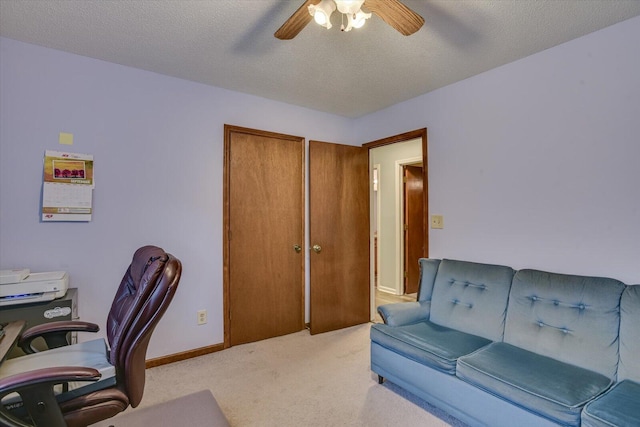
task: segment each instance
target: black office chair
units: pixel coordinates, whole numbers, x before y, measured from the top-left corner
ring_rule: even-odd
[[[181,261],[156,246],[146,246],[137,250],[114,298],[106,323],[108,347],[103,338],[67,346],[66,338],[70,331],[98,331],[97,325],[86,322],[65,321],[39,325],[25,332],[18,343],[29,354],[5,361],[0,367],[0,424],[10,427],[83,427],[111,417],[131,406],[136,408],[142,399],[145,381],[145,357],[151,334],[174,296],[182,271]],[[33,340],[41,336],[54,348],[36,353],[32,345]]]

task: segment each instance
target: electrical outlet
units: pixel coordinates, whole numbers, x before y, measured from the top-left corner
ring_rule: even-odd
[[[443,216],[441,215],[431,215],[431,228],[434,229],[443,229]]]
[[[204,310],[198,310],[197,313],[197,323],[198,325],[202,325],[207,323],[207,311],[203,309]]]

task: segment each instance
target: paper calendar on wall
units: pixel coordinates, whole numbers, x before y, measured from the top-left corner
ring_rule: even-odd
[[[92,155],[52,151],[45,151],[44,166],[42,200],[42,221],[90,221],[92,213],[92,193],[94,188],[93,161]]]

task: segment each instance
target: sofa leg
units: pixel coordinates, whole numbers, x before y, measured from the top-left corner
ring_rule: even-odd
[[[384,380],[384,379],[385,378],[380,375],[378,375],[378,384],[383,384]]]

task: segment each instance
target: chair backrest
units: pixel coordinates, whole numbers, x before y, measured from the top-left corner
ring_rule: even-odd
[[[152,246],[143,246],[134,253],[133,259],[118,288],[107,319],[107,336],[110,347],[109,361],[116,367],[117,380],[129,398],[132,407],[136,407],[142,399],[145,381],[145,360],[147,348],[152,332],[166,310],[174,295],[181,275],[182,266],[179,260],[158,247]]]

